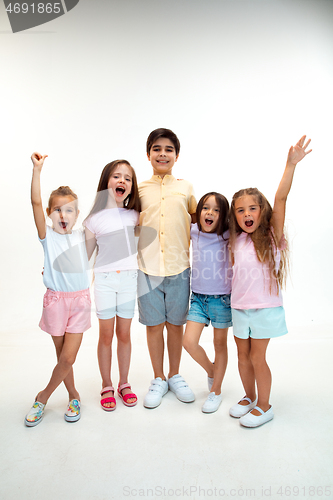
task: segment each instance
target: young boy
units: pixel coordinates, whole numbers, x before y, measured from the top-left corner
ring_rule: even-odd
[[[177,180],[172,174],[172,169],[179,156],[180,144],[178,138],[171,130],[161,128],[151,132],[147,140],[147,156],[153,167],[153,175],[151,179],[141,183],[139,189],[141,205],[140,226],[155,229],[157,236],[154,241],[145,248],[141,248],[139,254],[138,296],[139,312],[139,321],[147,327],[147,343],[155,377],[144,400],[144,407],[155,408],[161,403],[162,398],[170,388],[181,402],[193,402],[195,397],[192,391],[178,372],[182,350],[183,326],[186,322],[188,310],[190,287],[190,274],[189,253],[191,216],[195,214],[197,204],[191,184],[184,180]],[[167,346],[169,358],[169,372],[167,381],[163,369],[164,345],[164,325],[167,331]]]

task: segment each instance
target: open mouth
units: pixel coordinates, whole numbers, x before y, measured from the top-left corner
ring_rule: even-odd
[[[253,225],[253,221],[252,220],[248,220],[245,222],[245,226],[248,227],[252,227]]]
[[[205,223],[208,225],[212,225],[213,224],[213,220],[211,219],[207,219],[209,218],[205,219]]]
[[[116,189],[116,193],[121,196],[125,193],[125,188],[121,187],[117,187]]]
[[[67,227],[67,225],[68,223],[62,221],[60,222],[59,223],[60,227],[65,230]]]

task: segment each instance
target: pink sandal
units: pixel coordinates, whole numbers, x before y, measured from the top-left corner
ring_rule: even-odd
[[[114,397],[107,397],[100,400],[101,407],[106,411],[114,411],[116,408],[116,401]],[[110,386],[103,388],[101,392],[100,393],[101,396],[106,393],[112,391],[114,392],[114,388]],[[115,406],[113,407],[105,406],[106,403],[115,403]]]
[[[137,396],[133,393],[126,394],[123,396],[121,392],[123,389],[127,388],[131,389],[131,387],[129,383],[124,383],[126,384],[120,385],[118,387],[118,394],[119,396],[122,400],[124,405],[128,406],[129,407],[135,406],[137,403]],[[127,400],[132,398],[136,398],[136,401],[131,403],[127,403]]]

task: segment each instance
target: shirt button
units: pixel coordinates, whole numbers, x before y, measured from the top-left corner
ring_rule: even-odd
[[[161,234],[163,235],[164,234],[162,230]]]
[[[162,218],[164,215],[165,214],[161,214]]]

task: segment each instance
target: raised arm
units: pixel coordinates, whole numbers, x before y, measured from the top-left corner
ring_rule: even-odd
[[[285,170],[276,193],[275,198],[272,218],[271,222],[274,228],[276,238],[278,243],[279,243],[282,237],[285,219],[285,210],[287,197],[291,187],[296,166],[307,154],[308,154],[313,150],[306,151],[311,139],[310,139],[304,144],[306,137],[305,134],[297,143],[297,144],[289,149]]]
[[[31,200],[33,211],[34,218],[39,238],[44,239],[46,235],[46,226],[45,217],[42,204],[40,182],[40,178],[41,172],[45,158],[49,155],[42,156],[40,153],[36,152],[32,154],[31,159],[33,163],[33,170],[31,188]]]

